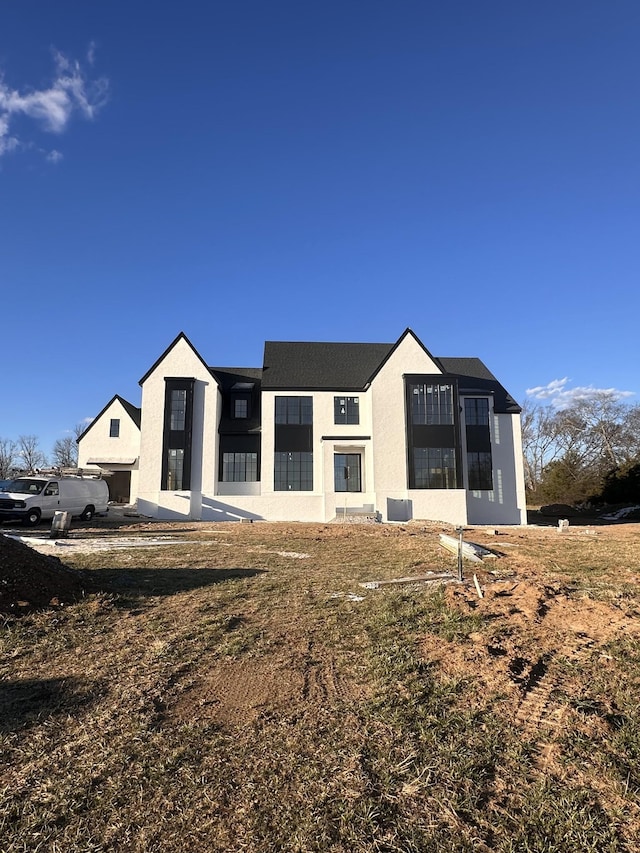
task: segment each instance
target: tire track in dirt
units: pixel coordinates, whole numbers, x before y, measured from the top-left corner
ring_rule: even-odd
[[[200,660],[198,672],[191,672],[188,681],[175,685],[174,699],[167,705],[165,718],[187,722],[213,720],[219,724],[234,727],[246,724],[262,715],[287,715],[305,712],[316,707],[330,707],[362,698],[356,681],[340,673],[335,651],[316,639],[308,633],[300,622],[295,631],[283,631],[279,616],[269,625],[270,619],[262,622],[262,646],[240,656],[217,657],[212,655]],[[290,615],[289,621],[296,623],[296,619]]]
[[[335,657],[324,650],[319,650],[319,654],[315,654],[316,644],[312,639],[308,641],[307,659],[304,666],[304,680],[302,692],[303,699],[307,701],[335,703],[339,701],[347,701],[356,697],[356,690],[337,673]]]
[[[540,725],[557,726],[559,722],[551,716],[554,712],[552,694],[563,684],[563,677],[557,665],[559,658],[570,664],[576,663],[585,657],[586,653],[593,645],[594,641],[585,635],[571,638],[561,656],[557,651],[543,654],[532,666],[522,685],[523,698],[516,712],[515,718],[516,724],[520,726],[525,734],[532,734]]]

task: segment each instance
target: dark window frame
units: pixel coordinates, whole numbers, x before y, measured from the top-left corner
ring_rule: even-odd
[[[493,482],[492,455],[490,451],[467,451],[467,458],[468,490],[473,491],[493,490]]]
[[[313,491],[313,451],[274,451],[274,491],[283,492]]]
[[[120,418],[110,418],[109,437],[111,438],[119,438],[120,432]]]
[[[426,448],[414,448],[413,459],[413,466],[414,488],[431,490],[442,489],[448,490],[457,488],[458,479],[455,448],[441,448],[430,447]]]
[[[334,396],[334,424],[347,425],[358,425],[360,422],[360,417],[359,396],[348,396],[342,395],[340,396]]]
[[[259,455],[257,451],[223,451],[222,456],[222,471],[221,482],[259,482]],[[250,476],[246,476],[248,472]]]
[[[489,398],[480,396],[474,397],[464,397],[464,408],[466,439],[466,457],[468,490],[473,491],[493,490],[493,470],[490,422],[491,407]]]
[[[457,377],[445,374],[405,374],[405,405],[407,480],[409,489],[428,489],[433,488],[464,489],[463,478],[460,407]],[[442,454],[451,454],[454,464],[437,464],[437,459],[431,461],[429,451]],[[436,475],[428,472],[439,468],[443,472],[439,483]]]
[[[489,426],[489,416],[490,412],[489,399],[485,397],[464,397],[465,426]]]
[[[232,397],[231,404],[231,418],[238,420],[246,420],[250,418],[251,414],[251,395],[247,393],[239,394],[235,393]],[[244,414],[239,413],[244,407]]]
[[[193,404],[195,379],[185,378],[165,378],[164,428],[163,433],[163,453],[161,479],[161,491],[189,491],[191,482],[191,460],[193,417]],[[174,464],[179,457],[182,461],[181,467]]]
[[[275,401],[274,405],[275,409],[274,420],[276,425],[313,425],[313,397],[308,395],[284,396],[275,396]]]
[[[411,424],[428,426],[443,425],[454,425],[455,399],[455,388],[451,382],[433,382],[425,382],[409,383],[409,392],[411,404]]]

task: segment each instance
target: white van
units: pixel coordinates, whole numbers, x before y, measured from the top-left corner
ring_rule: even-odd
[[[19,519],[26,525],[31,526],[37,525],[39,521],[52,519],[56,511],[67,511],[83,520],[89,520],[97,513],[107,513],[109,496],[106,480],[95,477],[65,476],[54,477],[41,475],[33,475],[18,478],[9,482],[0,493],[0,520]]]

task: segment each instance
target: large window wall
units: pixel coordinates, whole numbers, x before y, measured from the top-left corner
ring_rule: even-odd
[[[313,398],[309,396],[275,396],[275,403],[274,491],[313,491]]]

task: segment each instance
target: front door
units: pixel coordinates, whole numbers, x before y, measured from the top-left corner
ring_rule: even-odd
[[[334,474],[335,492],[362,492],[361,473],[361,454],[350,454],[334,453]]]

